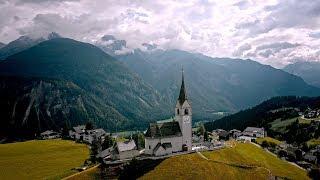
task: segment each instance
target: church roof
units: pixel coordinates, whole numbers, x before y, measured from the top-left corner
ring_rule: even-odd
[[[185,101],[186,99],[187,101],[186,87],[185,89],[184,79],[184,75],[182,70],[182,81],[179,95],[178,100],[181,106]]]
[[[179,124],[177,121],[173,121],[169,122],[159,123],[154,123],[150,124],[150,125],[145,135],[147,137],[151,137],[156,138],[172,136],[181,136],[182,134]]]

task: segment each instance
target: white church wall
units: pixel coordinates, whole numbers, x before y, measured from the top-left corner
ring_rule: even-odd
[[[160,139],[156,138],[145,138],[145,154],[153,155],[151,154],[153,154],[153,150],[155,147],[160,141]]]
[[[172,145],[172,152],[177,152],[182,151],[182,136],[177,136],[179,137],[162,138],[161,141],[161,143],[171,143]]]
[[[182,136],[178,136],[174,137],[161,138],[145,138],[145,154],[153,155],[151,154],[155,153],[153,151],[156,146],[159,142],[163,144],[164,143],[171,143],[172,147],[172,152],[177,152],[182,151]]]

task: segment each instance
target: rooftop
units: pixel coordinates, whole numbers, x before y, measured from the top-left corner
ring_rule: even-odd
[[[177,121],[169,121],[171,122],[155,123],[150,124],[150,125],[145,135],[147,137],[155,137],[155,138],[159,137],[176,136],[181,136],[182,134],[179,124]]]
[[[264,128],[251,127],[247,127],[244,131],[245,132],[256,132],[263,133],[264,132]]]
[[[136,145],[134,141],[135,140],[128,140],[130,141],[121,142],[117,142],[117,148],[119,152],[121,152],[133,150],[137,149]]]

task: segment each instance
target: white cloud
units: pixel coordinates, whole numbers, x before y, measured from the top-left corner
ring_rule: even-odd
[[[298,59],[319,60],[319,50],[320,40],[318,30],[320,26],[320,0],[292,0],[288,1],[274,0],[266,0],[262,1],[246,0],[225,1],[217,0],[155,1],[111,0],[30,0],[26,1],[18,0],[0,0],[0,40],[6,43],[17,38],[19,35],[30,34],[34,36],[39,36],[54,31],[64,36],[92,43],[97,41],[106,34],[112,34],[118,39],[126,39],[128,48],[140,47],[144,43],[157,44],[158,48],[167,49],[174,48],[203,53],[210,56],[219,57],[227,57],[250,58],[266,64],[281,67]],[[281,43],[299,44],[299,46],[277,50],[270,48],[262,50],[257,48],[267,44]]]

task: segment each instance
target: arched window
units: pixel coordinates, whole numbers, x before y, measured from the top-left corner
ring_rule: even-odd
[[[179,116],[179,109],[177,109],[177,113]]]
[[[188,115],[189,111],[188,113],[188,109],[185,109],[185,114]]]

